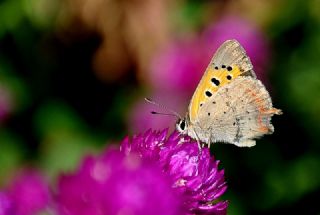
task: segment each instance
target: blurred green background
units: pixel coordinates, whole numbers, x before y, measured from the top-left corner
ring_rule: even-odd
[[[216,144],[212,147],[212,154],[221,161],[221,167],[225,169],[228,190],[224,197],[230,201],[229,214],[320,214],[320,210],[317,204],[320,198],[320,29],[320,0],[259,0],[223,0],[179,0],[175,1],[163,0],[0,0],[0,187],[5,186],[19,169],[37,167],[54,182],[60,172],[73,170],[85,154],[97,153],[110,144],[117,144],[127,135],[144,131],[148,128],[159,129],[174,126],[175,120],[164,116],[153,116],[148,113],[154,108],[144,102],[143,96],[152,97],[159,102],[184,114],[191,95],[214,51],[226,39],[237,38],[246,49],[255,67],[258,77],[263,81],[270,92],[275,107],[283,110],[284,115],[273,117],[275,133],[259,140],[254,148],[238,148],[232,145]]]

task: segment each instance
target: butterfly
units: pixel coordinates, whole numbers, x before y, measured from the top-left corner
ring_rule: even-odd
[[[213,143],[220,142],[230,143],[240,147],[253,147],[256,143],[255,139],[264,135],[273,133],[274,128],[271,122],[271,117],[276,114],[278,115],[282,114],[281,110],[273,108],[270,96],[264,85],[257,79],[251,62],[244,49],[237,40],[226,40],[218,49],[214,55],[196,89],[192,97],[185,117],[178,120],[176,124],[177,130],[181,133],[189,136],[209,146]]]

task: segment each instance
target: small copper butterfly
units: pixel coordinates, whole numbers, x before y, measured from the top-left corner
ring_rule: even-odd
[[[255,139],[267,134],[273,133],[274,128],[271,122],[271,117],[275,114],[279,115],[282,113],[280,109],[273,108],[270,96],[263,84],[257,79],[251,62],[244,49],[237,40],[227,40],[219,47],[208,66],[193,95],[186,116],[177,122],[176,127],[179,132],[187,135],[195,139],[199,142],[205,143],[210,146],[211,143],[220,142],[230,143],[240,147],[251,147],[256,144]]]

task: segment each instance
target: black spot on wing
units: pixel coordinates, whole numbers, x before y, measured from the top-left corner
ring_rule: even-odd
[[[206,92],[205,90],[205,94],[207,97],[211,97],[212,95],[212,93],[211,92],[207,90]]]
[[[211,81],[215,86],[219,86],[220,85],[220,81],[218,79],[214,78],[212,78]]]

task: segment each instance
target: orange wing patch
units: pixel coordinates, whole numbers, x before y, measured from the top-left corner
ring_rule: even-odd
[[[253,102],[254,102],[259,112],[259,114],[257,117],[258,129],[261,133],[265,134],[270,132],[271,131],[272,132],[273,127],[270,128],[270,125],[266,124],[263,120],[263,118],[268,117],[275,114],[280,115],[282,114],[282,111],[278,109],[274,108],[268,108],[268,101],[257,97],[257,92],[256,94],[253,90],[247,89],[246,92],[247,94],[251,95],[252,98],[254,98]]]
[[[219,88],[229,83],[241,74],[240,68],[237,66],[228,66],[222,65],[222,67],[220,68],[212,66],[209,66],[209,67],[205,73],[198,86],[191,100],[189,108],[189,113],[190,121],[193,122],[198,114],[199,109]]]

